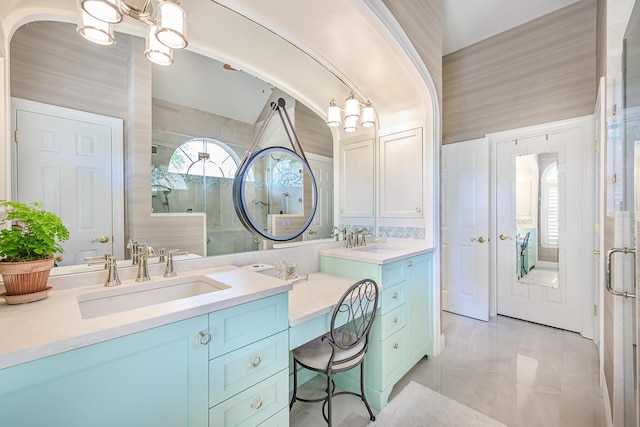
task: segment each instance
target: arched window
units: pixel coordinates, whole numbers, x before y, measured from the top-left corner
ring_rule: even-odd
[[[558,247],[559,219],[558,175],[557,162],[554,162],[546,167],[542,174],[541,179],[541,245],[544,247],[549,247],[553,248]]]
[[[168,172],[192,175],[226,178],[233,178],[237,170],[240,160],[236,153],[227,145],[217,140],[209,138],[195,138],[186,141],[176,148],[170,159],[169,163]]]

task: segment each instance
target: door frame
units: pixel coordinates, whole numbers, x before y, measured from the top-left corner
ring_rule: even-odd
[[[488,134],[490,155],[490,228],[489,233],[493,242],[496,242],[498,237],[496,196],[497,192],[497,155],[496,144],[500,141],[530,137],[541,134],[574,129],[582,129],[584,140],[582,146],[584,162],[582,172],[582,183],[593,183],[593,166],[594,119],[593,115],[575,118]],[[593,339],[597,318],[593,314],[593,307],[595,303],[596,287],[596,280],[587,274],[588,281],[585,285],[581,307],[582,319],[581,335],[586,338]],[[490,246],[490,316],[494,318],[497,314],[497,248],[495,244]],[[595,201],[593,191],[589,192],[589,185],[583,185],[583,235],[593,235],[593,208]],[[583,265],[588,266],[593,260],[592,248],[582,248],[582,259]]]
[[[116,118],[29,100],[11,97],[11,131],[13,145],[15,144],[16,120],[17,110],[22,110],[44,115],[48,115],[78,121],[82,121],[111,128],[111,149],[112,167],[111,174],[112,196],[112,210],[113,242],[117,242],[113,247],[113,255],[118,259],[124,259],[124,166],[124,145],[123,120]],[[17,168],[16,149],[10,148],[11,156],[11,170],[9,176],[9,185],[11,189],[11,196],[15,201],[17,193],[17,182],[16,178]]]

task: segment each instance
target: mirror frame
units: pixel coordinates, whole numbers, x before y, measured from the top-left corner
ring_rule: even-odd
[[[310,167],[306,161],[299,155],[293,151],[284,147],[275,146],[263,149],[253,154],[244,165],[243,168],[234,179],[233,188],[233,198],[234,208],[241,222],[245,227],[249,231],[255,235],[271,240],[280,242],[292,240],[301,235],[309,226],[314,217],[316,211],[318,198],[316,182]],[[312,191],[312,207],[303,225],[290,234],[284,236],[280,236],[269,232],[258,225],[250,213],[245,196],[245,184],[248,180],[248,176],[252,171],[252,166],[266,155],[270,155],[273,153],[279,153],[290,156],[299,161],[304,168],[304,172],[309,178]]]

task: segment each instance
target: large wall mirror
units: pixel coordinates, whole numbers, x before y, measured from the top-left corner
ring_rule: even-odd
[[[75,33],[75,24],[43,21],[25,24],[15,32],[11,42],[11,96],[117,118],[124,119],[124,201],[124,242],[114,242],[125,255],[126,240],[144,232],[149,243],[168,248],[180,247],[201,257],[273,248],[273,242],[255,236],[245,230],[234,211],[232,199],[232,186],[235,169],[265,118],[271,102],[281,97],[287,99],[287,109],[315,176],[322,176],[322,190],[318,195],[318,210],[308,229],[299,239],[309,240],[329,238],[333,227],[333,138],[324,121],[310,109],[280,89],[226,63],[191,51],[175,51],[175,64],[168,67],[152,66],[143,56],[144,40],[134,36],[116,33],[116,45],[107,47],[93,45]],[[266,221],[293,211],[305,198],[291,188],[267,192],[255,199],[255,208]],[[282,126],[274,120],[259,143],[260,148],[290,145]],[[149,117],[151,134],[127,129],[134,117]],[[151,87],[150,99],[136,92],[135,78]],[[196,244],[173,243],[172,238],[179,239],[192,228]],[[161,224],[178,224],[174,227],[151,225],[151,219],[168,221]],[[111,251],[97,245],[95,255]],[[69,257],[68,264],[78,264],[78,258]],[[149,218],[148,226],[139,218]],[[143,105],[132,105],[141,99]]]
[[[559,286],[558,278],[559,218],[558,153],[554,152],[516,156],[516,254],[516,275],[520,283],[555,288]]]

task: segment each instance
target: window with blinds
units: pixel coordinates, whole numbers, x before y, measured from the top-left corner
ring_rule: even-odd
[[[554,248],[558,247],[559,227],[559,198],[558,179],[557,162],[554,162],[545,169],[541,177],[541,241],[541,245],[544,247]]]

